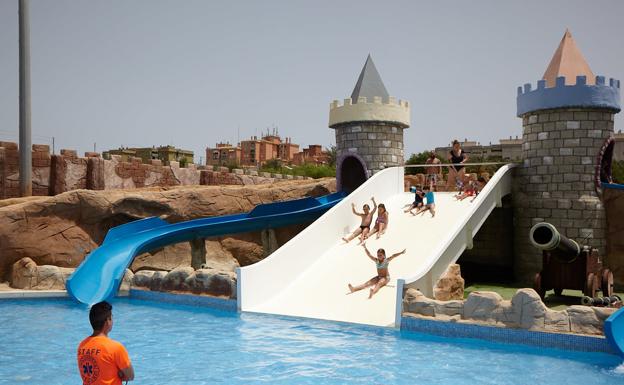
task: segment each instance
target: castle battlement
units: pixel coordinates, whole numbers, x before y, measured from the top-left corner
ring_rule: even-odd
[[[557,77],[555,87],[546,87],[546,80],[538,80],[536,89],[532,89],[532,85],[527,83],[517,89],[517,116],[521,116],[527,113],[546,109],[563,108],[596,108],[613,110],[617,112],[621,111],[620,104],[620,81],[610,77],[607,85],[605,76],[596,76],[594,85],[587,84],[586,76],[576,76],[576,84],[570,85],[565,84],[566,77]]]
[[[394,97],[390,96],[385,102],[381,97],[373,97],[372,103],[368,101],[367,97],[359,97],[356,104],[372,104],[393,105],[397,105],[407,109],[409,108],[409,102],[402,100],[398,100]],[[352,105],[354,104],[351,98],[345,98],[341,104],[339,100],[333,100],[330,104],[330,110],[336,108]]]
[[[333,128],[338,125],[351,122],[381,122],[392,123],[402,127],[410,127],[410,105],[408,101],[398,100],[394,97],[389,97],[386,101],[379,97],[374,97],[371,102],[365,97],[359,97],[357,103],[353,103],[351,98],[344,99],[342,103],[337,99],[330,103],[329,126]]]

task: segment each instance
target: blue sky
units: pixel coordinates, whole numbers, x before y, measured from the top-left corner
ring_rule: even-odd
[[[244,139],[276,125],[281,135],[293,137],[293,143],[330,145],[335,142],[333,130],[327,128],[329,102],[349,96],[367,56],[370,52],[390,94],[412,103],[412,126],[405,131],[406,154],[446,144],[455,138],[470,138],[484,143],[521,134],[521,121],[515,117],[516,87],[527,82],[535,83],[541,77],[566,28],[570,29],[594,73],[624,80],[623,1],[404,1],[203,1],[143,0],[123,1],[31,0],[32,120],[33,142],[49,144],[54,136],[57,154],[61,147],[91,152],[95,142],[98,151],[124,146],[146,146],[170,144],[195,151],[197,161],[216,141]],[[18,141],[18,57],[17,0],[0,0],[0,139]],[[623,117],[616,117],[616,130],[622,129]]]

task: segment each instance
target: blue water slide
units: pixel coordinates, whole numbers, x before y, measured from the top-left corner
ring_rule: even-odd
[[[607,339],[610,344],[613,348],[620,356],[624,357],[624,308],[620,308],[617,312],[613,313],[605,322],[604,327],[604,332]]]
[[[249,213],[212,217],[171,224],[157,217],[152,217],[132,222],[110,229],[101,246],[90,253],[66,282],[66,287],[69,294],[78,301],[90,305],[115,296],[126,269],[137,255],[172,244],[201,238],[281,227],[301,223],[312,222],[345,197],[343,191],[317,198],[308,198],[258,205]]]

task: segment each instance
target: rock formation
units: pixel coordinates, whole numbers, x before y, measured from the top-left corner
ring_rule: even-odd
[[[62,268],[57,266],[47,265],[38,266],[31,258],[23,258],[13,264],[10,285],[13,288],[31,290],[64,290],[67,278],[73,273],[74,269],[70,268]]]
[[[335,190],[335,180],[329,178],[318,180],[284,181],[266,185],[250,186],[193,186],[105,191],[77,190],[50,197],[44,197],[36,199],[14,200],[16,203],[0,207],[0,281],[9,280],[12,264],[26,256],[39,265],[52,265],[62,267],[75,267],[81,263],[85,256],[102,242],[106,233],[110,228],[137,219],[158,215],[170,223],[217,215],[224,215],[249,211],[258,204],[326,194]],[[207,258],[207,264],[211,267],[232,271],[236,264],[245,265],[261,259],[263,255],[259,235],[242,234],[218,238],[218,244],[207,244],[207,253],[214,249],[215,258]],[[170,270],[181,265],[190,265],[190,246],[177,246],[176,253],[169,253],[169,247],[151,255],[168,254],[151,259],[147,256],[141,256],[133,267]],[[277,240],[288,238],[294,229],[290,228],[276,232]],[[229,258],[230,253],[236,261]]]
[[[445,301],[452,300],[460,300],[464,298],[464,286],[465,282],[461,275],[460,265],[452,263],[438,281],[434,289],[434,299]]]
[[[408,289],[403,300],[403,316],[414,317],[433,317],[438,320],[462,323],[475,323],[490,326],[507,327],[549,332],[602,335],[604,320],[618,309],[612,308],[604,308],[575,305],[560,311],[551,310],[546,307],[537,293],[532,289],[519,289],[510,301],[503,299],[499,294],[492,292],[472,292],[465,301],[458,300],[442,301],[428,298],[416,289]]]

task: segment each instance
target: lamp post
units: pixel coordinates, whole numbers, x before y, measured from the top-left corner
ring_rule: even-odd
[[[19,140],[20,162],[19,178],[20,192],[20,196],[32,196],[32,191],[31,164],[32,166],[31,119],[30,73],[30,39],[29,16],[29,0],[19,0],[19,7],[18,11],[19,15]]]

